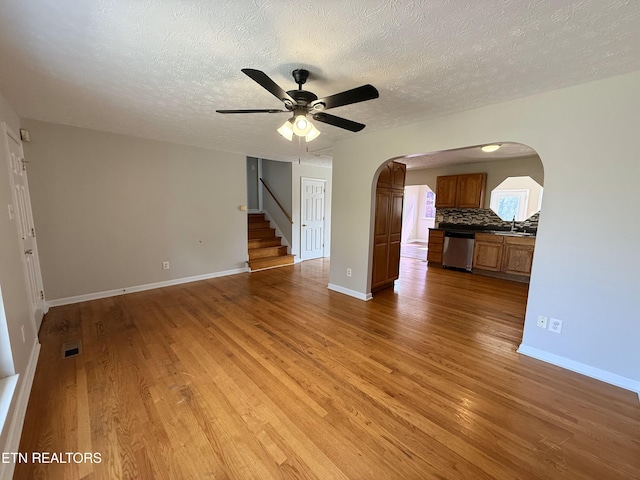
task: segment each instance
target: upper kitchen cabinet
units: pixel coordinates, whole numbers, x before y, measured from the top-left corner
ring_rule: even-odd
[[[484,199],[486,180],[486,173],[478,173],[476,174],[438,176],[436,180],[436,197],[435,204],[436,208],[482,208],[484,205]]]
[[[436,208],[454,208],[456,207],[457,175],[450,175],[448,176],[438,176],[436,180],[436,193],[435,204]]]

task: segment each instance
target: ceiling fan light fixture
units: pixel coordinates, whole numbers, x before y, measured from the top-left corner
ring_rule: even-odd
[[[305,114],[296,115],[293,121],[293,131],[296,135],[301,136],[306,136],[313,127],[310,121],[307,119]]]
[[[318,137],[321,133],[314,125],[309,122],[311,126],[311,127],[310,131],[306,134],[305,138],[306,142],[309,142],[313,140]]]
[[[288,119],[281,127],[277,129],[277,132],[285,138],[290,141],[292,141],[293,135],[294,134],[293,123],[292,119]]]
[[[486,145],[481,148],[483,152],[487,153],[491,153],[497,151],[500,147],[501,146],[496,144],[492,144],[490,145]]]

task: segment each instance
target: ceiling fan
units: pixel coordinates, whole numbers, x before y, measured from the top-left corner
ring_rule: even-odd
[[[294,134],[305,138],[307,142],[316,138],[320,133],[307,118],[307,113],[315,120],[354,132],[358,132],[364,128],[364,124],[326,113],[324,111],[333,108],[378,98],[379,94],[376,88],[368,84],[336,94],[321,98],[311,92],[302,89],[309,76],[309,71],[302,69],[296,69],[291,73],[298,86],[297,90],[285,91],[266,74],[258,70],[245,68],[241,71],[252,79],[284,103],[286,110],[268,109],[216,110],[216,112],[226,114],[271,113],[292,112],[293,116],[286,121],[277,131],[291,142]]]

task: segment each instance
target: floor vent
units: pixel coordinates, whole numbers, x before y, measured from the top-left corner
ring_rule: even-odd
[[[65,343],[62,347],[62,357],[67,358],[75,356],[81,354],[81,346],[79,341],[75,341],[73,342]]]

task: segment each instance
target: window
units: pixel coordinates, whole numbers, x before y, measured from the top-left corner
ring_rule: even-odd
[[[495,188],[492,190],[490,200],[490,207],[503,221],[511,221],[515,218],[516,221],[524,221],[539,210],[543,191],[543,187],[530,177],[526,176],[520,177],[508,177]]]
[[[435,198],[435,192],[428,190],[425,195],[425,201],[424,218],[428,219],[432,219],[436,217]]]
[[[511,220],[522,221],[526,219],[526,207],[528,203],[529,190],[494,190],[491,195],[490,207],[503,220]]]

